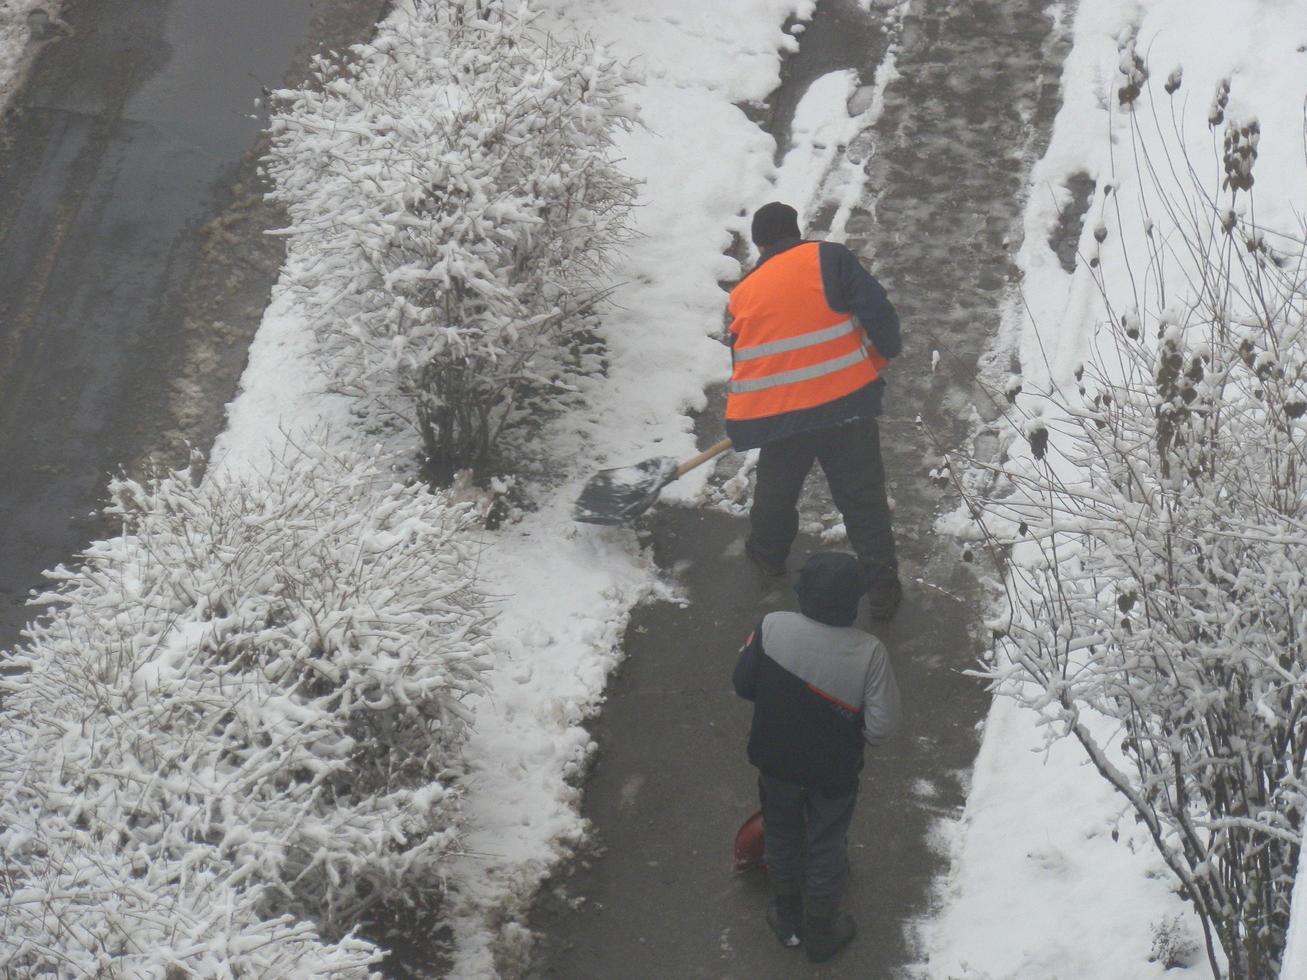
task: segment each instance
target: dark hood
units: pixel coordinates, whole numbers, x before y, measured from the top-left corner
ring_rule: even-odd
[[[800,569],[795,587],[801,613],[814,620],[832,626],[850,626],[856,618],[860,599],[867,589],[866,577],[861,565],[853,555],[837,552],[820,552],[811,556]]]

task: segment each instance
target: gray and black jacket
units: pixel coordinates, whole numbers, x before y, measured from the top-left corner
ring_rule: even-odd
[[[886,649],[878,639],[855,627],[826,625],[800,613],[784,611],[767,614],[742,648],[733,676],[736,693],[755,704],[748,746],[748,760],[767,776],[811,787],[833,797],[854,791],[863,762],[863,744],[878,745],[897,732],[901,723],[900,696]]]

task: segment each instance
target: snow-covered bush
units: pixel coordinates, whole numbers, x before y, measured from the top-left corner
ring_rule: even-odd
[[[1301,235],[1274,234],[1254,223],[1248,199],[1256,125],[1239,124],[1226,139],[1223,187],[1213,192],[1187,160],[1164,161],[1131,116],[1136,152],[1156,181],[1143,195],[1145,254],[1110,286],[1103,267],[1094,267],[1106,314],[1091,361],[1075,372],[1075,388],[1042,393],[1048,406],[1039,418],[1008,409],[1015,430],[1031,442],[1030,453],[1004,465],[1002,499],[970,502],[996,540],[1014,553],[1007,581],[1012,613],[993,623],[1002,655],[986,671],[1000,690],[1047,716],[1053,735],[1072,734],[1141,820],[1202,921],[1212,970],[1220,976],[1219,943],[1232,977],[1267,978],[1278,975],[1307,802],[1307,454],[1307,254]],[[1085,720],[1086,707],[1116,721],[1119,743]],[[1177,172],[1195,175],[1182,189],[1161,182]]]
[[[526,0],[420,0],[384,24],[371,44],[355,46],[343,62],[319,58],[313,80],[298,90],[278,92],[267,170],[291,216],[292,262],[287,266],[301,309],[318,328],[329,376],[375,420],[395,419],[417,428],[434,471],[448,477],[457,468],[483,461],[501,432],[548,411],[551,401],[575,389],[568,379],[603,368],[592,335],[595,309],[609,291],[603,275],[614,248],[626,239],[636,184],[618,168],[612,138],[634,120],[634,109],[622,95],[629,74],[588,41],[563,42],[535,30]]]
[[[197,484],[184,472],[151,484],[114,482],[110,511],[122,519],[122,535],[90,546],[80,567],[51,573],[57,586],[41,599],[49,614],[12,658],[19,672],[4,679],[0,730],[0,975],[364,976],[376,949],[348,933],[369,907],[435,902],[441,890],[442,859],[458,839],[456,771],[468,716],[461,699],[479,688],[488,624],[463,508],[420,488],[395,483],[367,459],[297,448],[256,476],[212,474]]]

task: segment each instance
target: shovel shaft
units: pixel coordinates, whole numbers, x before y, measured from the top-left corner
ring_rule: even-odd
[[[693,469],[728,450],[732,447],[732,441],[727,437],[702,452],[678,465],[671,479],[677,479]]]

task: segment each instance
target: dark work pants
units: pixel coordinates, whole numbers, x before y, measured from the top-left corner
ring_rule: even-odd
[[[752,547],[763,556],[780,564],[784,563],[798,530],[797,502],[814,461],[819,462],[826,477],[834,503],[843,516],[849,543],[867,570],[872,584],[898,574],[876,418],[865,418],[841,425],[793,435],[762,446],[758,460],[753,502],[750,514]]]
[[[764,837],[764,859],[772,888],[775,892],[792,893],[802,890],[808,897],[828,898],[837,903],[842,895],[848,872],[847,834],[856,800],[856,787],[850,794],[829,798],[814,790],[759,774],[759,793],[762,806]]]

